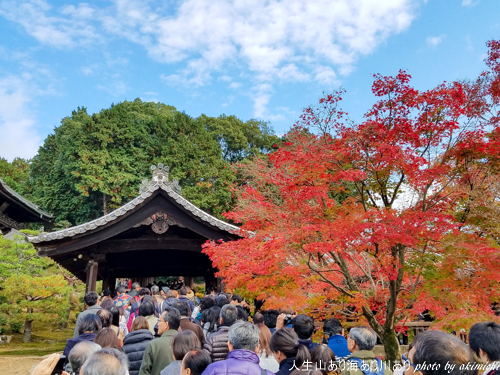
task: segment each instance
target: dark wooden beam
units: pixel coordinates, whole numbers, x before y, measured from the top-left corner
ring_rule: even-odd
[[[158,238],[142,238],[130,239],[108,240],[104,241],[96,246],[97,251],[101,253],[118,253],[142,250],[181,250],[197,252],[201,252],[202,246],[206,241],[202,240],[184,239],[171,239],[160,235]]]
[[[92,291],[96,291],[96,285],[98,273],[98,264],[96,261],[92,260],[88,263],[86,279],[86,293]]]

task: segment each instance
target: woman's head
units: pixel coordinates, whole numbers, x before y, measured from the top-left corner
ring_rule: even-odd
[[[316,365],[316,369],[321,369],[321,372],[325,375],[330,372],[332,367],[335,363],[336,359],[334,352],[326,345],[319,345],[311,351],[312,362]]]
[[[295,358],[295,362],[298,368],[307,360],[311,359],[309,351],[304,345],[300,345],[298,337],[293,329],[284,327],[273,334],[270,341],[270,348],[278,362],[280,362],[286,358]]]
[[[111,323],[111,325],[118,326],[119,326],[120,318],[120,314],[119,309],[115,306],[113,306],[108,309],[112,316]]]
[[[109,310],[113,305],[114,307],[114,301],[111,299],[107,299],[102,301],[101,306],[102,309],[105,309]]]
[[[130,332],[136,331],[141,329],[145,329],[149,330],[149,324],[145,317],[141,316],[137,316],[133,321]]]
[[[193,349],[201,349],[201,343],[196,334],[192,331],[187,330],[178,333],[173,339],[172,343],[173,357],[177,360],[182,360],[189,351]]]
[[[105,328],[110,326],[112,321],[112,314],[107,310],[101,308],[101,309],[97,311],[97,314],[101,320],[102,323],[102,327]]]
[[[188,352],[184,357],[183,362],[182,360],[180,375],[201,375],[203,372],[211,362],[211,358],[209,354],[205,351],[200,349],[193,349]]]
[[[102,323],[98,315],[93,314],[89,314],[84,316],[81,323],[79,327],[79,334],[88,333],[96,333],[100,330],[102,329]]]
[[[94,340],[95,343],[100,345],[103,348],[114,348],[118,349],[119,348],[119,344],[118,337],[116,332],[110,328],[103,328],[96,336]]]
[[[267,357],[272,355],[272,352],[269,345],[272,336],[270,331],[268,327],[263,324],[260,324],[256,326],[258,327],[260,331],[259,338],[260,354],[262,354]]]

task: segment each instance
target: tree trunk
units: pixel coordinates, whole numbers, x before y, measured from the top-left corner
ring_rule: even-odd
[[[26,320],[24,324],[24,329],[23,342],[31,342],[32,338],[32,324],[33,320]]]
[[[385,354],[385,358],[387,366],[391,366],[391,370],[395,363],[400,363],[401,359],[401,356],[399,342],[394,329],[385,330],[383,335],[381,339],[384,346]]]

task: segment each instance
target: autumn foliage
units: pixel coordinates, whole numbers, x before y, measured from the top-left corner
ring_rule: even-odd
[[[500,257],[498,237],[499,159],[500,142],[496,109],[500,93],[499,42],[489,42],[488,70],[475,81],[446,83],[427,91],[419,91],[411,86],[409,74],[401,70],[395,77],[375,76],[372,90],[378,101],[367,111],[363,123],[351,123],[340,108],[342,91],[324,96],[316,107],[307,108],[292,131],[286,135],[286,143],[267,160],[261,159],[241,166],[240,173],[248,179],[236,192],[239,205],[226,217],[241,224],[243,239],[234,242],[206,244],[205,250],[226,281],[227,287],[266,300],[267,308],[287,305],[325,315],[366,322],[375,330],[384,343],[388,360],[400,355],[395,333],[398,323],[413,319],[422,312],[429,311],[441,327],[463,328],[485,316],[493,317],[492,303],[500,301]]]

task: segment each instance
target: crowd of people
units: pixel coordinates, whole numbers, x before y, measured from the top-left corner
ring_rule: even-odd
[[[443,375],[447,374],[458,375],[500,375],[500,325],[493,322],[476,323],[470,330],[468,345],[455,336],[439,331],[429,330],[416,335],[400,365],[389,364],[376,357],[373,350],[377,342],[377,336],[373,330],[364,326],[352,327],[347,334],[337,319],[327,319],[323,324],[323,339],[315,343],[312,338],[315,331],[314,319],[306,314],[296,314],[289,310],[256,311],[251,317],[249,307],[239,295],[221,294],[209,294],[199,300],[189,287],[183,286],[178,290],[155,286],[143,288],[136,282],[129,292],[122,286],[117,287],[115,299],[105,290],[100,298],[94,291],[84,295],[85,309],[78,315],[73,338],[68,340],[62,357],[58,354],[50,355],[35,368],[32,375],[50,375],[61,360],[65,361],[63,375],[216,375],[231,374],[252,375],[391,375]]]

